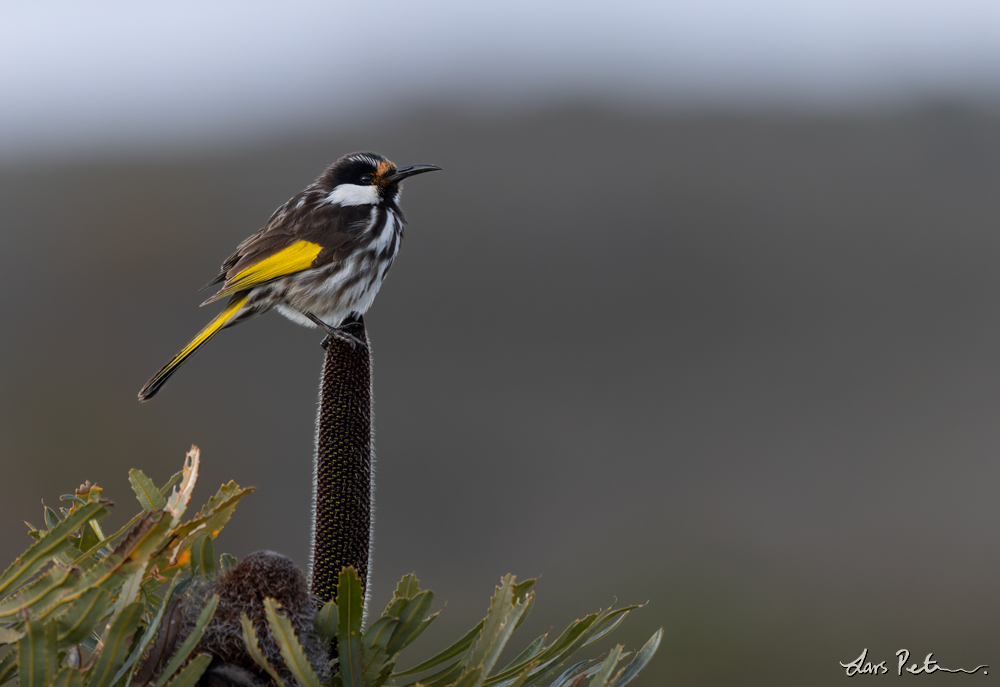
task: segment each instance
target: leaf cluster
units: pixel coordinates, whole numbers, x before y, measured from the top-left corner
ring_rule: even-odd
[[[190,520],[183,521],[197,477],[201,457],[194,446],[186,458],[184,468],[159,489],[142,471],[132,470],[128,478],[143,510],[119,531],[107,536],[99,525],[110,504],[99,487],[85,483],[74,493],[60,497],[70,506],[44,510],[44,529],[27,524],[34,543],[0,575],[0,685],[15,678],[24,687],[108,687],[129,685],[146,649],[156,636],[169,604],[193,578],[181,579],[181,573],[215,574],[213,540],[230,518],[239,500],[251,491],[229,482]],[[194,632],[171,659],[154,687],[194,685],[209,664],[210,656],[190,657],[199,636],[213,614],[217,596],[204,608]]]
[[[189,520],[183,521],[198,474],[200,453],[193,446],[182,469],[160,488],[139,470],[131,470],[129,479],[142,511],[117,532],[107,536],[99,524],[110,504],[99,487],[88,484],[61,498],[71,505],[58,510],[44,508],[45,528],[27,527],[35,543],[0,575],[0,685],[16,678],[22,687],[128,687],[189,687],[196,684],[208,668],[213,656],[195,651],[220,601],[218,594],[208,597],[191,630],[171,655],[157,656],[158,676],[139,669],[168,622],[169,608],[191,582],[237,563],[233,557],[223,553],[217,566],[213,542],[243,496],[252,491],[228,482]],[[645,666],[660,645],[661,629],[633,656],[619,644],[602,659],[573,661],[573,654],[611,633],[636,606],[608,609],[577,619],[554,639],[542,634],[503,666],[499,661],[515,630],[523,623],[534,604],[534,579],[518,583],[512,574],[504,577],[493,595],[485,618],[445,650],[408,668],[396,669],[401,655],[440,614],[430,612],[435,596],[411,575],[404,576],[383,613],[365,628],[363,585],[352,567],[339,572],[337,598],[318,609],[314,629],[324,645],[334,649],[329,680],[323,683],[316,674],[290,621],[274,598],[263,601],[267,627],[285,666],[273,666],[261,648],[258,629],[244,613],[240,619],[247,654],[277,687],[453,687],[626,687]],[[291,673],[293,685],[283,680]]]
[[[345,568],[339,575],[337,598],[323,606],[316,618],[316,630],[326,643],[337,645],[338,655],[330,684],[324,685],[317,679],[287,621],[276,614],[273,601],[268,600],[268,622],[286,664],[302,687],[533,687],[544,684],[554,687],[578,687],[589,679],[588,687],[626,687],[645,666],[658,648],[663,630],[658,630],[634,657],[619,644],[602,660],[570,662],[573,654],[612,632],[636,606],[605,610],[576,620],[553,640],[542,634],[504,667],[497,669],[499,658],[515,630],[523,623],[534,603],[534,579],[518,583],[513,575],[504,576],[492,599],[486,617],[456,642],[438,654],[406,670],[395,670],[400,653],[422,634],[440,613],[429,615],[434,593],[420,589],[417,579],[409,574],[402,579],[384,613],[366,628],[362,628],[363,594],[361,582],[353,568]],[[252,625],[243,617],[244,638],[256,662],[282,687],[286,687],[260,653]]]

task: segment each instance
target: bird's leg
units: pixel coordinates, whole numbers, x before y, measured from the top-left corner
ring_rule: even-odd
[[[345,331],[346,327],[353,325],[355,322],[350,322],[338,328],[332,327],[310,312],[302,312],[306,317],[315,324],[328,335],[320,344],[324,349],[328,348],[332,340],[337,339],[350,344],[353,350],[357,345],[367,349],[367,344],[361,340]]]

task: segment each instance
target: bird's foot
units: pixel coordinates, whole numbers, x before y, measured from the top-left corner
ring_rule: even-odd
[[[352,351],[359,346],[364,349],[368,348],[367,344],[363,341],[347,332],[342,328],[332,328],[323,330],[328,333],[321,343],[322,349],[327,350],[334,340],[338,340],[350,344]]]
[[[321,343],[322,349],[327,350],[330,344],[336,339],[349,344],[353,350],[359,346],[364,349],[368,348],[367,343],[347,332],[346,328],[362,324],[356,320],[346,322],[340,327],[333,327],[326,323],[314,314],[307,312],[303,312],[304,315],[326,333],[327,335]]]

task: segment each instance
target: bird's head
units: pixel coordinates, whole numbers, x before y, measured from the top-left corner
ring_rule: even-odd
[[[379,154],[368,152],[359,152],[344,156],[330,167],[319,180],[329,193],[327,201],[345,206],[374,205],[386,202],[394,202],[398,194],[400,182],[407,177],[422,173],[442,169],[434,165],[422,164],[399,167]]]

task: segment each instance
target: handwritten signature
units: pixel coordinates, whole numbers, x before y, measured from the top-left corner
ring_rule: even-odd
[[[930,674],[938,672],[974,674],[982,670],[984,675],[988,675],[988,665],[980,665],[973,669],[955,668],[947,668],[940,665],[933,658],[933,653],[928,653],[922,664],[914,663],[908,666],[906,665],[909,660],[910,652],[904,648],[895,653],[897,660],[897,675],[902,675],[904,671],[914,675],[923,674]],[[874,662],[867,659],[869,649],[865,648],[859,657],[848,663],[841,662],[840,666],[846,669],[846,675],[850,677],[861,674],[879,675],[888,673],[887,661]]]

